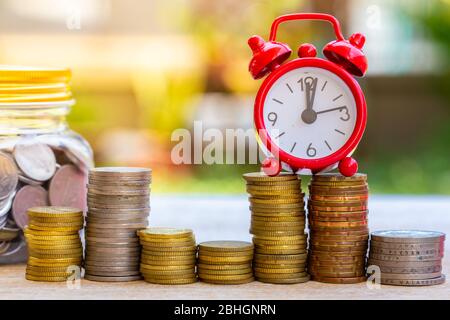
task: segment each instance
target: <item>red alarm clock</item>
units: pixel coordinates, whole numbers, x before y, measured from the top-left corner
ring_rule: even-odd
[[[338,20],[331,15],[314,13],[301,13],[281,16],[274,21],[271,28],[270,38],[267,43],[260,36],[252,36],[247,42],[254,53],[248,69],[255,80],[270,74],[263,82],[257,94],[254,109],[254,120],[261,146],[268,156],[261,166],[265,173],[272,176],[279,174],[282,168],[295,172],[310,171],[312,174],[330,170],[338,166],[342,175],[351,176],[357,172],[358,164],[351,156],[362,137],[367,122],[367,109],[363,92],[353,76],[363,77],[367,69],[367,59],[361,50],[366,38],[360,33],[351,34],[349,40],[345,40],[341,32]],[[289,57],[292,51],[287,45],[276,41],[277,30],[280,23],[292,20],[323,20],[331,22],[337,39],[324,46],[323,53],[327,60],[316,57],[316,48],[310,44],[302,44],[298,50],[299,58],[284,63]]]

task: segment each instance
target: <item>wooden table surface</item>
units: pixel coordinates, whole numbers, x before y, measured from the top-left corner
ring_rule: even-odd
[[[149,284],[143,281],[137,281],[125,283],[104,283],[82,280],[79,288],[69,288],[66,283],[43,283],[24,280],[25,265],[0,265],[0,299],[265,299],[399,299],[450,299],[450,286],[449,281],[442,285],[425,287],[411,287],[385,286],[369,289],[365,283],[346,285],[325,284],[312,281],[303,284],[289,285],[274,285],[255,282],[244,285],[223,286],[200,283],[180,286],[166,286]],[[149,224],[157,226],[191,227],[194,231],[198,241],[231,239],[240,240],[251,240],[248,233],[249,221],[248,205],[246,196],[170,196],[152,195],[152,211]],[[450,197],[424,196],[371,196],[369,220],[371,230],[394,229],[416,229],[441,231],[450,234]],[[446,245],[443,273],[450,276],[450,246]]]

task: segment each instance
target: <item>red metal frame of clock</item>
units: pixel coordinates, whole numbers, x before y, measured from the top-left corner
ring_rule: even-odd
[[[346,71],[341,67],[330,61],[319,58],[298,58],[283,65],[274,70],[263,82],[257,94],[254,110],[254,119],[256,128],[263,142],[271,153],[277,156],[279,160],[286,163],[295,171],[299,169],[308,168],[316,172],[338,162],[348,156],[357,146],[362,137],[366,126],[367,118],[367,111],[365,99],[362,91],[356,80]],[[352,134],[343,147],[332,154],[319,159],[306,159],[295,157],[279,148],[271,139],[264,124],[264,117],[263,112],[265,99],[269,91],[275,82],[282,76],[288,72],[301,67],[315,67],[324,69],[333,73],[343,80],[345,84],[349,87],[355,99],[357,115],[355,126]]]

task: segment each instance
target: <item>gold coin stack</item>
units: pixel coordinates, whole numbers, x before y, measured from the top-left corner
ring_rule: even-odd
[[[142,249],[140,269],[141,273],[146,281],[150,283],[174,285],[179,284],[188,284],[196,282],[196,274],[195,270],[197,249],[194,235],[191,229],[183,229],[156,227],[151,227],[138,232]]]
[[[253,235],[253,242],[255,246],[255,254],[253,266],[256,280],[263,282],[280,284],[301,283],[309,280],[309,276],[306,272],[307,250],[307,234],[305,234],[305,220],[304,195],[301,190],[301,180],[296,174],[283,173],[277,176],[271,177],[261,173],[248,173],[243,175],[247,185],[247,191],[250,195],[251,225],[250,231]]]
[[[368,191],[367,176],[363,174],[356,174],[351,177],[345,177],[337,173],[325,173],[312,176],[309,187],[308,218],[310,231],[309,248],[310,253],[308,267],[308,271],[314,281],[333,283],[356,283],[365,281],[365,264],[368,245],[369,232],[368,227]]]
[[[378,231],[371,234],[369,259],[368,266],[378,266],[380,272],[381,284],[404,286],[425,286],[441,284],[445,282],[445,276],[442,272],[442,260],[444,252],[445,233],[433,231],[411,230],[387,230],[385,231]],[[372,269],[371,271],[368,267],[368,273],[373,272],[378,269]]]
[[[103,167],[90,170],[89,175],[87,200],[88,208],[85,235],[86,244],[85,261],[86,279],[94,281],[117,282],[131,281],[141,279],[139,268],[141,248],[137,231],[147,227],[150,208],[150,195],[151,169],[143,168],[113,167]]]
[[[83,250],[79,232],[83,227],[84,222],[82,210],[68,207],[33,207],[27,211],[29,220],[28,226],[24,228],[24,233],[27,243],[29,256],[25,276],[27,280],[51,282],[65,281],[77,271],[73,267],[78,268],[81,277],[81,267],[83,256]]]
[[[254,248],[251,243],[242,241],[210,241],[199,244],[198,249],[198,263],[197,268],[199,279],[204,282],[215,284],[242,284],[254,281],[252,266],[253,252]]]

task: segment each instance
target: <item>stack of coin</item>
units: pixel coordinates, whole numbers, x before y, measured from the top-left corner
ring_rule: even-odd
[[[445,234],[440,232],[411,230],[389,230],[387,231],[379,231],[371,233],[370,250],[368,265],[370,266],[374,265],[379,267],[382,284],[390,285],[411,286],[424,286],[441,284],[445,282],[445,276],[441,273],[442,269],[442,259],[444,252],[444,248]],[[377,270],[371,268],[368,273]]]
[[[204,282],[215,284],[242,284],[254,281],[252,266],[253,252],[254,248],[251,243],[242,241],[210,241],[201,243],[198,245],[198,261],[197,270],[199,279]]]
[[[109,281],[113,282],[137,280],[141,278],[139,270],[139,261],[141,248],[137,231],[147,227],[150,208],[150,193],[151,169],[141,168],[103,167],[90,170],[87,199],[88,203],[88,209],[85,234],[86,245],[85,260],[86,279],[94,281]]]
[[[197,249],[194,235],[191,229],[181,229],[157,227],[151,227],[138,232],[142,249],[140,270],[145,280],[150,283],[161,284],[188,284],[196,282],[196,274],[195,270]]]
[[[326,173],[313,176],[309,185],[308,218],[310,231],[309,248],[310,253],[308,265],[308,270],[313,280],[322,282],[335,283],[355,283],[365,281],[365,263],[367,251],[369,234],[367,217],[368,213],[368,191],[367,178],[365,174],[356,174],[351,177],[345,177],[337,173]]]
[[[30,280],[54,282],[59,281],[65,281],[78,270],[81,274],[81,267],[83,252],[79,231],[83,226],[83,211],[79,209],[67,207],[35,207],[28,210],[29,219],[29,223],[24,232],[28,246],[29,257],[26,272],[26,279]]]
[[[250,195],[251,225],[250,231],[253,235],[253,241],[255,248],[255,259],[253,264],[255,277],[258,281],[272,283],[299,283],[309,281],[309,276],[306,272],[307,248],[307,234],[305,234],[305,220],[304,195],[301,190],[301,180],[296,174],[283,173],[277,176],[271,177],[261,173],[248,173],[243,176],[247,184],[247,191]]]
[[[7,242],[20,238],[21,231],[28,223],[27,210],[32,207],[41,206],[66,206],[84,209],[86,202],[86,192],[87,168],[92,167],[92,151],[86,146],[80,146],[79,141],[68,137],[44,135],[45,136],[31,136],[17,137],[0,140],[0,237],[5,237]],[[26,256],[26,251],[12,253],[16,249],[12,246],[7,250],[0,252],[0,263],[14,260],[13,255]]]

